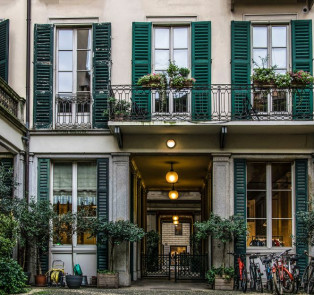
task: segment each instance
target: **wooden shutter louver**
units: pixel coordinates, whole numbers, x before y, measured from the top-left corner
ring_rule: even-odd
[[[292,70],[302,70],[313,74],[312,51],[312,20],[297,20],[291,22],[292,58]],[[298,120],[313,120],[313,93],[311,87],[307,89],[294,90],[293,97],[293,119]]]
[[[251,53],[250,30],[250,22],[246,21],[231,21],[231,72],[232,94],[232,120],[245,120],[250,118],[249,114],[250,102],[250,90],[247,84],[250,84],[251,64]]]
[[[192,25],[192,77],[196,79],[196,88],[192,92],[192,119],[196,121],[199,120],[210,120],[211,116],[211,47],[211,22],[205,21],[207,22],[193,22]],[[201,90],[196,90],[199,86]]]
[[[8,68],[9,56],[9,20],[5,20],[0,22],[0,77],[6,81],[7,83],[8,81],[8,74],[9,66]]]
[[[98,23],[93,25],[93,55],[94,53],[93,62],[93,103],[93,124],[94,128],[107,128],[108,116],[104,116],[104,111],[108,108],[109,89],[111,77],[110,78],[111,58],[111,23]]]
[[[53,26],[49,24],[35,24],[34,41],[34,127],[39,129],[44,128],[52,128],[52,122],[53,78]]]

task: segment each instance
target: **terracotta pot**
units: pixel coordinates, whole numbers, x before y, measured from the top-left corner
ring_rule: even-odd
[[[40,286],[41,287],[46,286],[46,276],[44,275],[36,275],[35,278],[35,284],[36,286]]]

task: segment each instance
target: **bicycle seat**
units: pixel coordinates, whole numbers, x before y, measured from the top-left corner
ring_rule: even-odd
[[[262,264],[264,264],[264,265],[271,262],[273,260],[271,259],[264,259],[263,261],[262,259]]]
[[[254,254],[249,256],[250,259],[254,259],[258,258],[258,256]]]

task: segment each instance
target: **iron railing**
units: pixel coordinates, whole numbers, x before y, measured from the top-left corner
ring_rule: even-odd
[[[25,100],[18,95],[0,76],[0,104],[2,108],[15,117],[20,120],[22,120],[23,116],[23,110],[25,102]]]
[[[90,129],[92,125],[91,120],[91,99],[90,94],[86,94],[74,95],[57,95],[55,101],[55,125],[57,129]]]
[[[111,86],[108,92],[108,109],[106,114],[110,121],[219,121],[245,120],[256,121],[276,121],[299,120],[313,120],[313,87],[292,87],[287,89],[271,87],[256,87],[253,85],[225,85],[212,85],[204,87],[194,86],[193,88],[175,89],[150,89],[139,86],[123,85],[119,85]]]

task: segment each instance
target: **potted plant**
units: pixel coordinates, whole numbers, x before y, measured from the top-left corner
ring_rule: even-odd
[[[104,116],[108,116],[112,120],[121,121],[126,119],[130,116],[131,110],[131,103],[125,100],[121,99],[117,99],[111,96],[108,100],[108,106],[106,110],[103,112]]]
[[[49,247],[49,241],[52,237],[52,228],[50,222],[54,216],[54,212],[52,207],[49,201],[39,200],[37,202],[33,199],[28,203],[24,201],[20,203],[19,218],[18,216],[20,231],[20,242],[22,246],[28,245],[30,249],[33,249],[36,258],[37,274],[35,277],[35,282],[37,286],[46,286],[46,277],[44,273],[43,275],[41,264],[41,257],[48,253]]]
[[[71,289],[76,289],[80,288],[83,279],[81,271],[79,266],[74,264],[74,258],[73,256],[74,252],[73,237],[75,233],[78,236],[91,231],[91,229],[97,221],[97,220],[89,210],[85,209],[82,209],[76,213],[69,211],[67,213],[55,216],[54,220],[55,236],[57,243],[62,243],[62,237],[65,237],[69,240],[71,240],[71,259],[72,265],[73,275],[66,275],[66,280],[67,286]],[[76,270],[79,269],[79,271]]]
[[[101,219],[96,229],[92,233],[98,237],[97,242],[101,245],[108,241],[110,249],[109,262],[109,270],[98,270],[97,281],[97,287],[116,288],[119,284],[119,278],[118,273],[114,271],[114,263],[115,247],[125,242],[136,242],[143,238],[145,234],[144,230],[138,227],[137,225],[125,220],[113,221],[108,222]]]
[[[228,289],[232,290],[233,288],[233,280],[235,276],[235,271],[233,267],[224,267],[222,266],[217,268],[213,267],[209,270],[208,270],[206,274],[206,278],[208,282],[212,287],[213,288],[217,290],[224,290]],[[219,278],[224,278],[222,279]]]
[[[291,86],[294,87],[299,87],[303,88],[313,83],[314,81],[314,79],[312,75],[308,72],[302,70],[296,71],[297,70],[287,73],[290,75],[291,79]]]
[[[291,85],[291,80],[292,80],[288,72],[284,74],[277,74],[274,81],[277,88],[282,88],[286,89],[290,87]]]
[[[240,217],[236,216],[232,216],[228,218],[223,218],[217,215],[212,213],[207,221],[201,222],[196,222],[194,225],[197,230],[196,235],[198,239],[205,239],[211,236],[214,240],[218,241],[218,247],[222,247],[223,262],[221,266],[217,272],[215,278],[215,285],[219,286],[219,288],[226,290],[233,290],[233,280],[230,279],[230,272],[231,274],[230,266],[226,266],[226,245],[236,239],[247,234],[247,227],[245,221]]]
[[[170,62],[167,71],[167,73],[169,77],[170,82],[169,83],[171,88],[180,89],[187,88],[191,88],[194,84],[196,80],[193,78],[188,78],[189,73],[190,75],[190,71],[189,69],[184,67],[180,68],[174,63]]]
[[[166,78],[164,74],[158,73],[151,73],[153,74],[148,74],[143,76],[137,81],[137,85],[148,88],[155,88],[159,89],[162,88],[166,88],[167,84]]]

